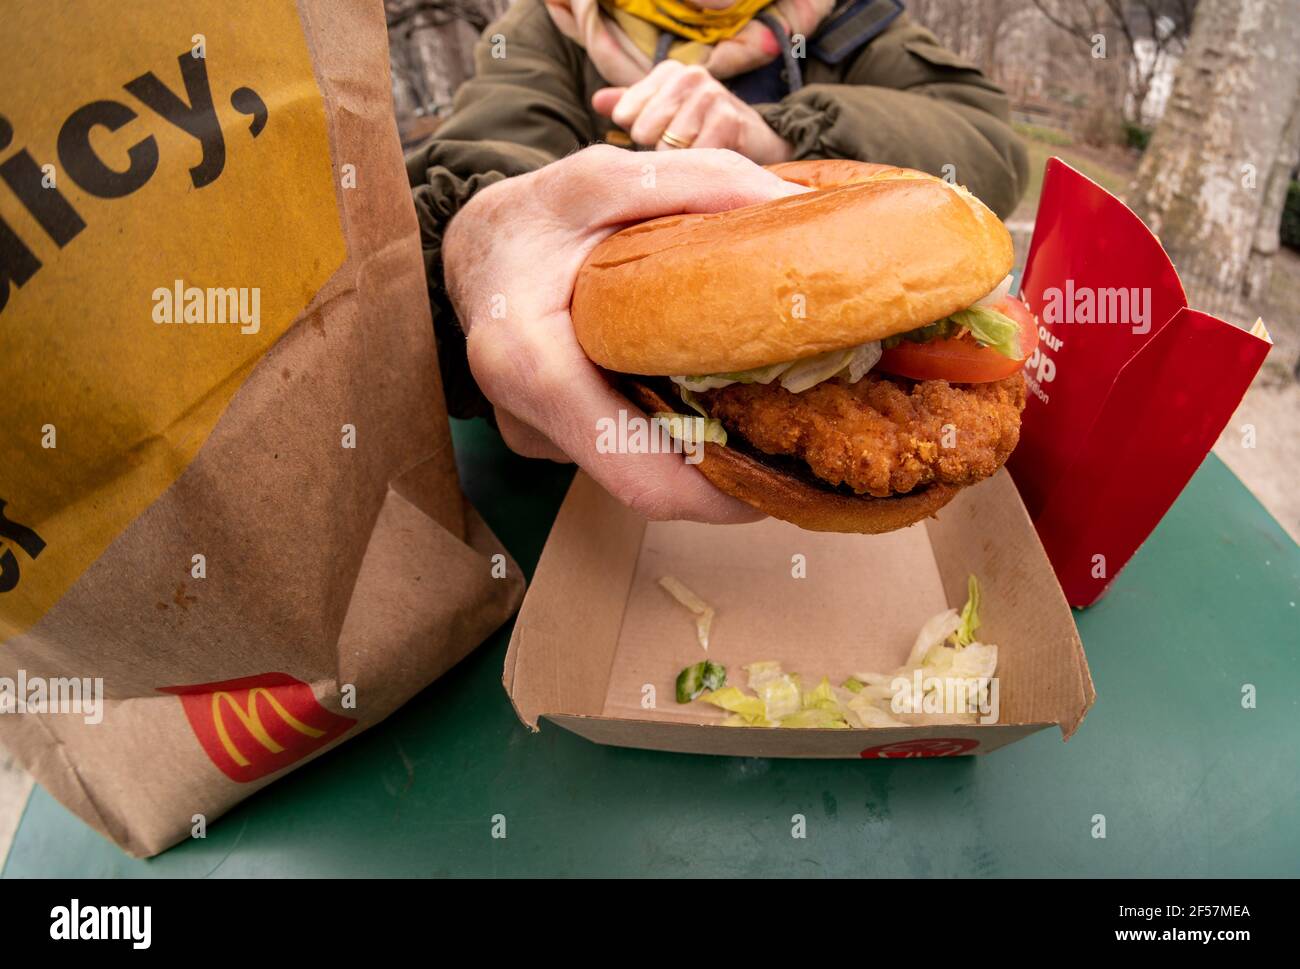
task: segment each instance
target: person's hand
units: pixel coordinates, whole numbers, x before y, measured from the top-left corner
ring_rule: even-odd
[[[577,343],[568,309],[579,269],[592,248],[622,226],[662,215],[726,210],[804,191],[729,151],[695,150],[656,155],[597,145],[526,175],[506,179],[478,193],[452,220],[444,237],[443,263],[448,292],[468,339],[468,360],[479,386],[493,404],[503,439],[523,456],[575,461],[608,491],[644,516],[656,519],[681,518],[717,522],[751,521],[763,517],[747,505],[718,491],[678,453],[601,453],[597,447],[599,419],[618,418],[619,409],[639,418],[643,414],[608,384]]]
[[[654,67],[646,76],[629,87],[604,88],[594,93],[592,101],[595,110],[611,119],[628,133],[636,144],[664,149],[691,147],[732,149],[761,165],[788,161],[792,157],[793,147],[773,130],[756,110],[734,95],[702,66],[687,67],[674,60],[664,60]]]

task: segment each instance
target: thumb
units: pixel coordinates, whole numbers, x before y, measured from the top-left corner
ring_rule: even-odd
[[[707,148],[674,150],[670,152],[644,153],[596,145],[570,157],[582,164],[566,167],[561,178],[569,180],[563,194],[572,201],[568,212],[575,223],[594,229],[605,229],[668,215],[717,212],[809,192],[807,187],[786,181],[734,151]]]
[[[608,87],[597,90],[592,97],[592,106],[596,112],[607,117],[612,116],[614,109],[628,88],[621,87]]]

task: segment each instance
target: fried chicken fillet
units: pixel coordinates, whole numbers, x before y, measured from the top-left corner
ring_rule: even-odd
[[[1018,442],[1021,413],[1025,403],[1025,383],[1021,373],[987,384],[954,384],[941,380],[915,381],[871,373],[855,384],[832,379],[796,395],[776,384],[737,384],[698,395],[711,415],[763,453],[794,456],[805,462],[817,477],[832,486],[845,485],[854,492],[882,498],[907,493],[934,483],[965,486],[991,476],[1001,467]]]

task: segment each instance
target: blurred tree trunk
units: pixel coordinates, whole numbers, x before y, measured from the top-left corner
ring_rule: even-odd
[[[1279,150],[1263,187],[1264,196],[1249,262],[1243,285],[1243,295],[1250,300],[1261,299],[1266,295],[1275,257],[1281,246],[1280,224],[1289,186],[1300,163],[1300,90],[1293,100],[1290,118],[1282,138]]]
[[[1300,17],[1294,0],[1201,0],[1166,110],[1146,152],[1129,195],[1130,204],[1159,237],[1203,309],[1243,316],[1242,298],[1257,298],[1271,253],[1276,251],[1286,181],[1295,163],[1298,135],[1294,118],[1300,93]]]
[[[1113,99],[1112,105],[1092,105],[1092,123],[1117,115],[1128,121],[1141,124],[1144,106],[1157,75],[1170,56],[1175,56],[1183,48],[1198,0],[1032,0],[1033,5],[1047,21],[1071,37],[1094,57],[1098,34],[1105,38],[1104,60],[1112,69],[1103,72],[1098,89]],[[1117,134],[1119,125],[1115,123],[1112,135]]]
[[[933,31],[943,44],[976,64],[991,78],[998,79],[1003,66],[999,57],[999,47],[1015,15],[1024,9],[1030,0],[981,0],[977,4],[964,0],[909,0],[905,8],[915,20]]]

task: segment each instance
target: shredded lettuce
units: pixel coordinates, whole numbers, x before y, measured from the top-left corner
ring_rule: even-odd
[[[679,386],[679,394],[682,400],[698,414],[703,417],[709,420],[710,416],[706,409],[702,406],[692,391],[683,386]]]
[[[852,350],[837,350],[794,361],[785,369],[780,378],[781,387],[792,393],[801,393],[847,369]]]
[[[764,705],[765,718],[769,720],[777,720],[796,712],[802,708],[802,698],[798,683],[789,674],[763,681],[755,690]]]
[[[890,349],[905,341],[919,343],[954,337],[964,330],[969,331],[977,342],[1013,359],[1020,359],[1021,354],[1018,324],[1008,316],[990,307],[977,305],[958,311],[946,318],[908,332],[891,336],[882,341],[884,349]]]
[[[862,379],[879,361],[883,352],[879,340],[853,347],[847,365],[849,383],[855,383]]]
[[[981,591],[974,575],[968,578],[968,599],[960,612],[951,608],[934,616],[923,625],[905,664],[891,673],[859,672],[848,678],[837,688],[824,676],[813,689],[804,690],[799,673],[786,673],[778,661],[762,661],[745,665],[748,693],[736,686],[725,686],[725,669],[705,661],[683,671],[678,680],[678,699],[682,703],[684,677],[688,693],[731,714],[722,723],[731,726],[837,729],[899,726],[909,722],[893,716],[897,679],[913,684],[919,673],[925,696],[911,698],[921,709],[900,709],[898,714],[931,713],[929,702],[941,698],[944,689],[938,681],[962,680],[976,696],[969,697],[982,705],[987,699],[988,682],[997,670],[998,647],[974,639],[980,624]],[[973,720],[979,715],[969,709],[959,716]],[[709,667],[717,671],[710,679]]]
[[[827,677],[823,677],[819,684],[814,690],[805,692],[802,698],[802,708],[807,709],[813,708],[824,709],[836,709],[839,704],[834,691]]]
[[[906,664],[889,676],[890,681],[900,677],[912,683],[918,671],[922,681],[957,680],[974,683],[991,679],[996,671],[998,657],[997,646],[976,641],[974,635],[979,626],[980,588],[973,574],[968,580],[968,599],[960,613],[950,609],[933,617],[922,627]],[[878,674],[858,673],[856,678],[873,683],[859,694],[859,698],[868,696],[870,701],[892,710],[893,688],[882,683],[875,685]],[[978,702],[983,703],[987,697],[988,683],[984,682],[979,687]],[[938,686],[926,689],[927,697]],[[921,698],[912,697],[914,702],[921,702]]]
[[[836,712],[823,708],[814,707],[804,709],[780,718],[780,726],[787,728],[803,728],[844,729],[850,726],[844,718]]]
[[[963,679],[988,678],[993,676],[997,663],[997,645],[972,642],[964,647],[947,650],[953,654],[948,669],[950,676]]]
[[[968,579],[968,599],[960,614],[961,622],[956,634],[956,641],[959,646],[967,646],[974,641],[974,635],[980,625],[978,612],[980,600],[980,588],[976,578],[972,573]]]
[[[696,393],[720,388],[736,383],[755,383],[768,384],[778,379],[784,389],[793,393],[799,393],[840,374],[845,374],[852,383],[860,380],[879,360],[881,353],[880,342],[872,342],[849,348],[825,352],[814,356],[743,371],[694,376],[673,376],[671,380],[687,393]]]
[[[707,654],[709,643],[709,635],[712,621],[715,613],[713,608],[706,603],[676,578],[672,576],[664,576],[659,579],[659,585],[680,604],[692,612],[696,617],[697,637],[703,649]]]
[[[670,435],[677,439],[692,443],[698,439],[725,447],[728,439],[726,430],[721,421],[713,418],[689,389],[679,386],[678,393],[684,403],[699,415],[699,419],[670,412],[656,412],[653,416],[663,421]]]
[[[704,417],[696,417],[669,412],[655,412],[652,417],[663,423],[671,437],[689,443],[705,442],[725,446],[728,439],[726,431],[720,420]]]
[[[696,376],[675,376],[670,379],[685,391],[696,393],[720,388],[736,383],[755,383],[768,384],[787,369],[792,363],[784,362],[744,371],[730,372]]]
[[[781,375],[788,367],[790,363],[778,363],[748,370],[715,375],[716,378],[734,382],[767,384]]]
[[[747,687],[752,690],[757,690],[758,686],[769,680],[779,678],[784,675],[780,663],[775,661],[764,661],[755,663],[742,667],[748,674]]]
[[[955,312],[950,318],[963,328],[969,331],[979,343],[990,348],[1011,359],[1018,359],[1022,357],[1019,338],[1020,328],[1016,322],[1004,314],[991,308],[982,306],[974,306],[968,309]]]
[[[960,617],[955,610],[950,609],[934,616],[923,625],[916,638],[905,665],[906,669],[922,666],[927,654],[935,644],[941,643],[956,633],[960,626]],[[858,674],[861,679],[863,674]]]
[[[847,709],[857,721],[857,725],[865,728],[887,726],[897,726],[902,724],[886,711],[866,697],[860,695],[850,700],[847,705]]]
[[[759,721],[766,722],[764,702],[759,698],[745,694],[737,687],[729,686],[718,690],[702,694],[700,699],[729,712],[743,717],[753,725],[760,725]]]
[[[905,341],[919,343],[929,342],[933,340],[950,338],[960,332],[960,327],[950,316],[910,331],[885,338],[882,342],[883,349],[891,349]]]
[[[676,699],[678,703],[687,703],[699,697],[706,691],[715,691],[721,689],[726,683],[726,667],[707,661],[702,661],[682,669],[676,681]]]
[[[680,704],[688,703],[699,697],[704,691],[702,683],[703,664],[699,663],[685,668],[678,675],[675,685],[675,693],[676,701]]]

